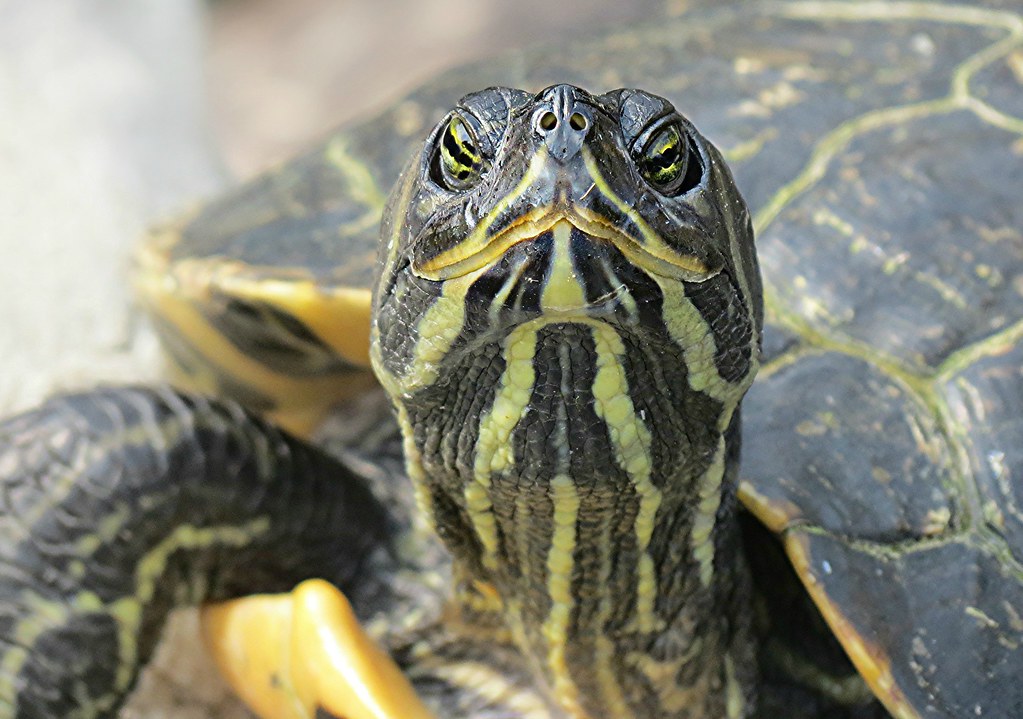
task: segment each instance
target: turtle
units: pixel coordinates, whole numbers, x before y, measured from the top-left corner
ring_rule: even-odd
[[[1011,717],[1023,714],[1023,441],[1023,205],[1023,19],[1014,3],[792,1],[672,7],[647,22],[448,71],[374,117],[333,134],[321,145],[151,234],[138,254],[136,281],[181,388],[108,387],[60,397],[0,425],[2,497],[0,702],[7,717],[113,717],[152,649],[169,606],[202,602],[209,644],[240,693],[261,716],[542,718],[655,717]]]

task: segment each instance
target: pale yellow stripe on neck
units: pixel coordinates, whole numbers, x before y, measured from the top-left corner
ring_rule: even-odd
[[[580,501],[575,483],[568,474],[558,474],[551,481],[550,494],[553,505],[553,517],[554,529],[547,561],[548,575],[548,591],[553,605],[542,629],[548,648],[547,660],[553,679],[553,694],[560,706],[574,718],[583,719],[587,716],[581,705],[578,688],[569,671],[565,654],[568,640],[568,628],[574,603],[571,589],[576,541],[576,526]]]
[[[726,701],[726,719],[742,719],[746,714],[746,706],[745,689],[737,677],[734,660],[730,654],[726,654],[724,659],[726,679],[725,695]]]
[[[480,697],[492,705],[505,708],[521,719],[550,719],[549,709],[541,697],[531,689],[518,685],[504,673],[482,662],[476,661],[461,661],[452,663],[445,662],[428,670],[425,674],[435,676],[454,686],[463,688],[466,692]]]
[[[715,356],[717,350],[713,332],[699,311],[685,295],[682,283],[651,275],[659,285],[663,296],[662,313],[663,319],[671,337],[682,350],[684,355],[689,385],[693,390],[702,392],[719,401],[735,400],[743,392],[721,377],[716,367]]]
[[[525,413],[531,397],[535,378],[533,360],[536,350],[538,327],[525,325],[516,328],[504,341],[504,356],[505,366],[493,404],[481,419],[476,447],[473,480],[465,489],[466,507],[485,552],[483,560],[486,567],[495,567],[498,540],[496,522],[489,494],[492,473],[510,469],[515,463],[510,441],[511,433]]]
[[[721,485],[725,470],[725,441],[722,435],[712,460],[700,483],[698,499],[698,507],[693,523],[691,534],[691,543],[693,555],[698,564],[701,584],[707,588],[712,582],[715,551],[712,534],[716,523],[716,517],[721,501]]]
[[[414,438],[414,431],[405,404],[396,403],[397,417],[402,435],[406,469],[413,486],[415,502],[418,511],[413,518],[415,532],[436,531],[433,502],[427,484],[421,456]]]
[[[636,413],[622,360],[626,351],[622,339],[611,327],[601,324],[593,324],[593,336],[597,357],[597,370],[593,385],[596,414],[606,423],[618,465],[627,473],[639,500],[639,506],[634,523],[638,553],[637,610],[636,619],[639,632],[656,632],[662,624],[655,614],[654,605],[657,594],[657,583],[653,561],[648,550],[655,524],[655,518],[662,499],[661,491],[651,483],[651,436],[649,430]]]
[[[714,550],[712,535],[721,498],[721,485],[725,471],[725,445],[723,433],[727,429],[734,411],[755,375],[757,366],[755,357],[751,360],[750,371],[739,382],[731,383],[722,377],[717,369],[715,358],[717,348],[711,328],[691,301],[685,296],[682,284],[655,276],[663,295],[662,314],[670,335],[683,352],[686,366],[689,386],[721,402],[723,406],[718,428],[722,435],[712,461],[700,483],[697,513],[693,525],[691,537],[694,558],[698,561],[701,584],[709,586],[713,576]]]
[[[541,297],[541,307],[546,312],[570,311],[577,310],[586,304],[585,291],[581,281],[573,265],[571,257],[571,235],[572,225],[565,219],[553,225],[553,256],[551,262],[551,270]]]
[[[618,276],[614,268],[605,257],[602,261],[602,268],[614,287],[625,289],[617,293],[617,299],[629,317],[638,320],[639,316],[639,307],[632,293]],[[651,273],[644,273],[648,275]]]
[[[515,518],[517,554],[517,560],[520,567],[525,568],[529,567],[533,551],[531,545],[533,539],[534,523],[532,504],[535,500],[528,492],[518,492],[515,501]]]
[[[400,380],[402,392],[411,392],[431,385],[436,381],[441,363],[464,328],[465,314],[465,297],[470,287],[487,268],[482,268],[466,275],[445,281],[442,293],[425,312],[416,327],[414,356],[411,365]]]
[[[513,289],[520,280],[528,264],[524,261],[520,261],[509,274],[496,294],[491,302],[488,312],[488,316],[491,326],[495,328],[499,326],[500,322],[501,313]]]
[[[737,401],[725,405],[718,421],[719,441],[712,461],[700,482],[698,508],[691,534],[691,544],[693,548],[693,554],[699,565],[701,583],[705,586],[710,586],[713,574],[715,547],[711,536],[716,522],[717,513],[722,499],[722,484],[726,469],[726,449],[725,433],[731,423],[734,412],[738,405]]]
[[[604,590],[601,595],[594,627],[595,641],[594,671],[604,700],[612,715],[616,717],[629,717],[631,711],[622,691],[620,674],[615,669],[616,660],[619,659],[619,649],[606,632],[607,625],[612,616],[613,604],[611,591],[612,557],[611,525],[607,524],[601,533],[600,546],[593,549],[601,553],[600,578],[601,586]]]
[[[645,652],[631,652],[627,658],[628,662],[641,671],[658,696],[660,704],[658,708],[664,715],[675,716],[687,709],[691,710],[706,701],[708,692],[717,691],[707,686],[704,678],[697,679],[697,684],[685,686],[679,683],[679,676],[685,666],[698,658],[702,648],[702,639],[696,637],[690,647],[684,654],[663,660],[657,659]]]

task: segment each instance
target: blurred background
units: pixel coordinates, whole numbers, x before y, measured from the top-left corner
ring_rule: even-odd
[[[680,13],[686,4],[679,0],[572,0],[564,3],[548,0],[217,0],[211,6],[208,53],[209,93],[216,136],[230,170],[241,177],[288,156],[338,124],[369,112],[447,67],[524,44],[550,42],[602,26],[627,23],[667,4]]]

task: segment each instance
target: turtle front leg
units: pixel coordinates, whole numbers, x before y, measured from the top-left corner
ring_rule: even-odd
[[[177,606],[220,600],[251,593],[286,591],[308,577],[326,577],[343,588],[357,577],[363,559],[386,538],[388,515],[359,478],[335,460],[251,417],[236,405],[216,403],[172,391],[122,388],[60,397],[0,425],[0,716],[29,719],[114,716],[154,647],[168,611]]]
[[[362,630],[348,601],[340,591],[324,580],[306,580],[289,594],[253,596],[207,606],[201,615],[206,642],[226,678],[246,703],[264,719],[309,719],[313,717],[342,717],[346,719],[434,719],[394,661]]]
[[[388,654],[358,624],[352,609],[340,591],[322,580],[308,580],[289,594],[243,598],[203,608],[203,628],[207,643],[233,688],[260,717],[271,719],[443,719],[458,717],[477,719],[564,719],[566,715],[553,706],[504,624],[503,616],[479,594],[473,608],[451,604],[436,617],[403,629],[399,627],[405,617],[389,613]]]

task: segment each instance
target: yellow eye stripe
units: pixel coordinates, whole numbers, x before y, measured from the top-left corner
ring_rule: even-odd
[[[463,182],[467,180],[477,172],[481,164],[481,159],[476,146],[476,142],[463,119],[456,115],[451,118],[445,131],[442,139],[440,151],[444,169],[451,177],[458,181]]]
[[[672,125],[657,133],[644,151],[641,164],[645,177],[656,185],[666,185],[673,182],[681,176],[686,165],[686,154],[678,127]]]

